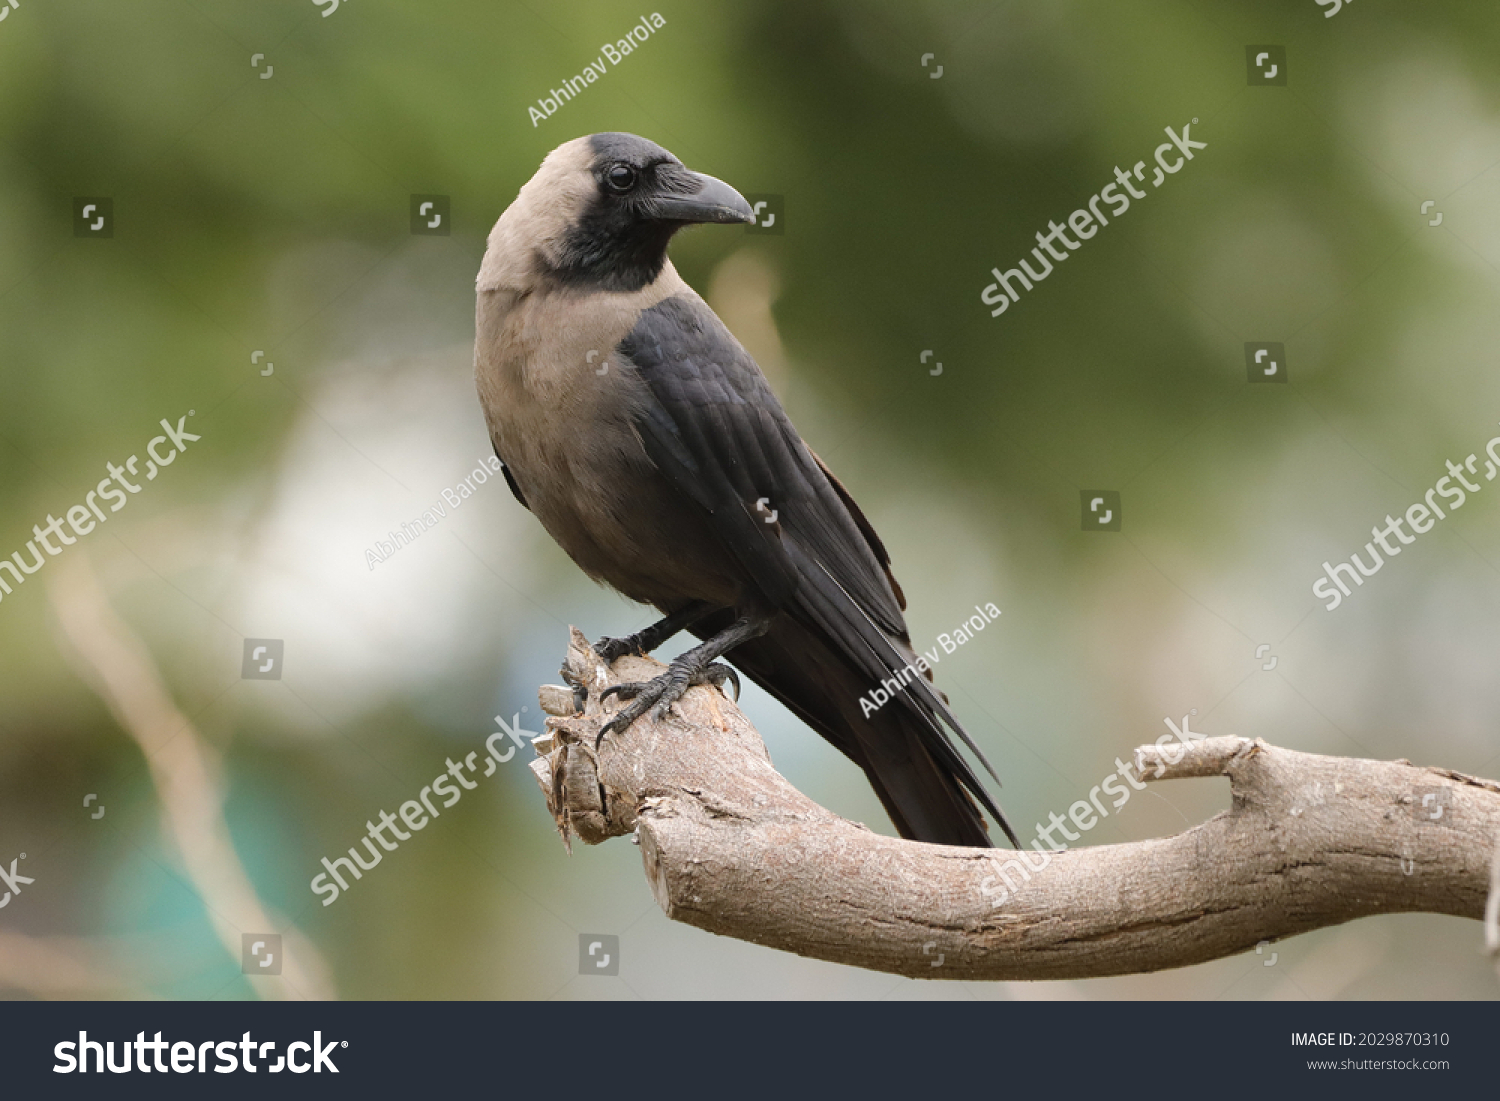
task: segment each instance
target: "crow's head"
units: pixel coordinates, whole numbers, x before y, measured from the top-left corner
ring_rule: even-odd
[[[750,206],[735,189],[712,177],[689,170],[668,151],[648,140],[626,133],[602,133],[570,141],[551,152],[497,225],[490,246],[509,251],[508,264],[518,266],[524,257],[532,275],[572,285],[611,291],[634,291],[654,281],[665,263],[667,245],[676,230],[693,223],[748,223],[755,220]]]

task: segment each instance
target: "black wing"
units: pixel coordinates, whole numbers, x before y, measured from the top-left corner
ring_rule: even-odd
[[[699,505],[767,602],[837,644],[842,656],[873,690],[912,660],[899,592],[888,570],[888,557],[872,527],[799,436],[757,366],[713,312],[696,296],[673,296],[645,312],[618,350],[646,383],[646,396],[635,421],[648,455],[679,492]],[[986,806],[1009,833],[1002,814],[947,737],[945,722],[995,775],[940,696],[924,678],[918,677],[891,702],[918,719],[923,746]],[[854,751],[832,740],[867,768],[884,747],[868,744]]]

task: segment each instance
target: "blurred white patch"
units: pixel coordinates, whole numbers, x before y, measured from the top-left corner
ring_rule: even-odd
[[[493,656],[510,607],[530,588],[529,563],[521,554],[523,512],[500,475],[487,470],[483,485],[473,473],[491,453],[469,377],[469,349],[453,348],[373,373],[358,364],[344,364],[319,381],[278,465],[273,497],[241,575],[243,589],[236,618],[252,636],[286,639],[285,683],[332,723],[375,708],[388,699],[454,675],[485,654]],[[445,509],[435,525],[372,569],[366,551],[438,504]],[[445,488],[461,499],[456,508],[443,494]],[[465,497],[457,490],[467,476],[471,487]]]
[[[1440,200],[1492,168],[1500,157],[1500,113],[1493,109],[1467,72],[1462,56],[1436,53],[1436,44],[1429,44],[1425,50],[1406,50],[1389,64],[1350,80],[1343,101],[1345,124],[1371,154],[1370,181],[1418,226],[1419,207],[1411,203],[1413,192],[1422,200]]]

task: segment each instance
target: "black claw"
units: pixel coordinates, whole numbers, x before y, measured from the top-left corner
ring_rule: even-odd
[[[603,690],[600,695],[601,704],[605,702],[612,696],[618,696],[623,700],[632,700],[642,694],[652,682],[622,682],[611,686]]]
[[[632,723],[649,709],[657,694],[647,691],[642,691],[623,709],[601,728],[596,738],[596,751],[602,744],[603,739],[608,733],[626,731]],[[643,685],[630,684],[624,687],[650,690],[651,683]],[[617,688],[622,686],[611,686]]]
[[[712,685],[724,695],[724,683],[732,683],[734,687],[734,701],[737,705],[741,692],[741,683],[737,673],[732,667],[722,663],[713,663],[704,670],[704,680]]]
[[[576,679],[567,666],[563,665],[560,669],[559,673],[564,682],[572,688],[572,696],[575,713],[582,713],[588,697],[588,689],[586,684]]]

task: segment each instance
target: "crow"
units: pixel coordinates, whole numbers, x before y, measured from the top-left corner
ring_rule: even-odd
[[[628,133],[602,133],[569,141],[551,152],[494,226],[476,283],[476,384],[492,441],[512,493],[585,573],[635,601],[655,606],[665,618],[629,638],[602,640],[595,650],[608,662],[631,652],[649,652],[683,629],[702,640],[651,681],[606,689],[626,703],[598,734],[620,736],[652,706],[658,719],[691,685],[740,683],[725,657],[862,768],[902,837],[945,845],[990,846],[980,801],[1018,848],[1014,832],[948,734],[950,729],[991,769],[927,676],[900,671],[918,667],[903,617],[906,602],[880,538],[846,489],[799,436],[757,365],[666,257],[674,233],[691,223],[751,223],[753,210],[737,191],[718,179],[689,170],[662,146]],[[885,682],[910,680],[874,711],[860,700]]]

